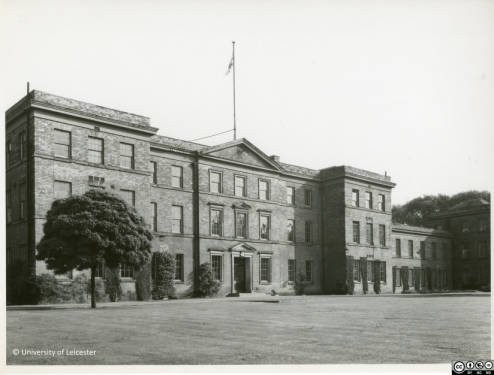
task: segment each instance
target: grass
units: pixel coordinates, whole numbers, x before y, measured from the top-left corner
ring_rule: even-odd
[[[255,303],[239,298],[178,300],[132,306],[121,306],[111,308],[14,311],[7,311],[7,364],[255,364],[364,363],[445,363],[455,359],[490,359],[490,298],[483,296],[305,296],[300,297],[280,297],[280,303]],[[96,350],[95,356],[14,356],[11,352],[15,349],[85,349]]]

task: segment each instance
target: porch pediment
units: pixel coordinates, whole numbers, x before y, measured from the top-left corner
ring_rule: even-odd
[[[244,252],[250,253],[252,254],[257,252],[257,250],[253,247],[245,243],[240,243],[230,248],[230,251],[233,252]]]

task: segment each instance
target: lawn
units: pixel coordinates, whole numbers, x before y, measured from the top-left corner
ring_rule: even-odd
[[[7,311],[7,364],[256,364],[363,363],[445,363],[455,359],[490,359],[490,298],[485,296],[423,296],[320,296],[280,297],[279,303],[253,302],[243,298],[178,300],[131,306],[102,307],[95,310],[78,309]],[[13,355],[13,349],[58,350],[96,350],[95,355]]]

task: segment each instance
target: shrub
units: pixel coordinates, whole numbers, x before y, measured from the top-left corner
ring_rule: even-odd
[[[210,263],[204,263],[199,266],[198,275],[198,284],[196,290],[196,294],[201,297],[208,296],[213,296],[217,294],[220,289],[221,283],[213,278],[213,275]]]
[[[295,294],[298,295],[303,295],[305,291],[305,287],[310,283],[308,281],[307,283],[306,276],[302,273],[298,273],[296,277],[295,283],[294,286]]]
[[[70,301],[72,298],[70,288],[65,285],[60,284],[54,275],[48,274],[42,274],[36,277],[36,282],[39,288],[40,294],[40,302],[43,304],[48,304],[66,302]]]
[[[121,299],[122,292],[120,278],[120,272],[119,268],[106,268],[105,273],[105,292],[109,297],[110,301],[113,302],[117,301]]]
[[[154,281],[153,285],[152,296],[153,299],[162,299],[166,297],[175,298],[175,292],[174,282],[175,274],[175,257],[171,254],[167,252],[158,252],[153,254],[152,263],[152,273]]]
[[[11,266],[7,267],[6,280],[6,291],[7,305],[17,305],[34,304],[38,303],[40,296],[39,288],[34,277],[30,277],[30,271],[27,263],[20,261],[15,261]]]
[[[151,263],[149,262],[143,266],[140,270],[136,272],[135,279],[136,296],[138,301],[148,301],[151,297],[152,280],[151,279]]]

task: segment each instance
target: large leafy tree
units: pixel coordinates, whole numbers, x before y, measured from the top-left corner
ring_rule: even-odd
[[[75,269],[80,270],[91,269],[91,307],[96,308],[95,293],[95,274],[98,264],[103,261],[108,267],[112,268],[124,263],[139,269],[150,260],[151,252],[151,243],[152,235],[146,227],[143,219],[134,208],[129,206],[118,196],[100,190],[91,190],[82,195],[78,195],[54,201],[51,208],[47,214],[47,219],[44,225],[44,236],[38,244],[38,250],[37,259],[46,261],[48,268],[59,274]]]
[[[486,191],[465,191],[452,196],[442,195],[428,195],[416,198],[403,205],[397,205],[392,207],[392,213],[393,221],[397,223],[405,223],[411,225],[423,226],[433,214],[445,212],[460,203],[468,201],[472,199],[480,198],[490,202],[490,193]]]

